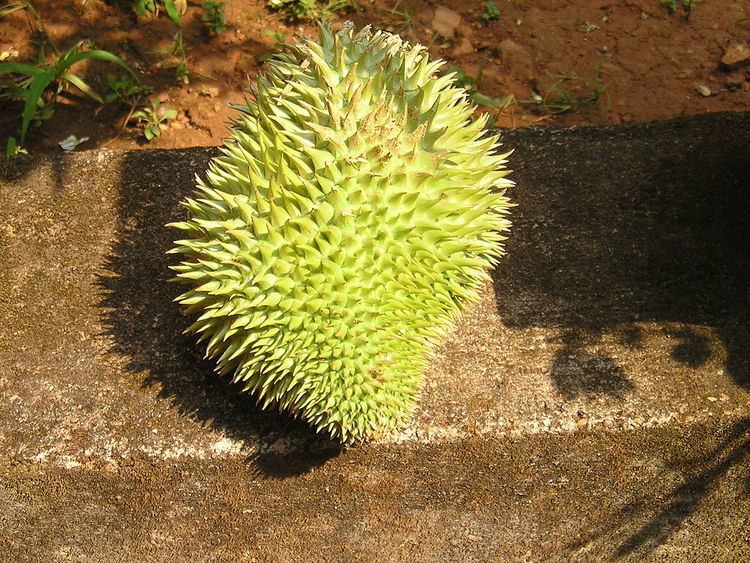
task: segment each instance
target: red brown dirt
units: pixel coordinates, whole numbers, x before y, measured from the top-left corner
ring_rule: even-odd
[[[359,26],[367,24],[399,32],[404,38],[428,45],[433,56],[443,58],[477,80],[479,92],[492,97],[513,96],[518,100],[531,101],[534,92],[543,94],[556,84],[558,75],[580,78],[563,84],[575,94],[585,96],[597,85],[606,90],[595,103],[576,111],[553,116],[532,104],[519,103],[495,112],[497,126],[604,124],[630,123],[723,110],[740,111],[750,108],[750,71],[748,67],[729,70],[721,66],[721,59],[729,46],[746,44],[750,31],[750,3],[745,0],[715,0],[697,5],[689,19],[681,12],[667,13],[657,0],[596,0],[584,3],[567,0],[495,0],[501,16],[486,24],[482,19],[483,4],[478,1],[446,0],[440,5],[420,0],[361,0],[358,12],[340,15],[332,24],[336,26],[349,17]],[[297,34],[316,35],[313,24],[293,24],[266,8],[265,0],[226,0],[229,29],[212,38],[201,18],[201,3],[193,0],[183,18],[190,84],[178,84],[161,51],[169,49],[176,29],[164,14],[150,21],[137,19],[128,2],[38,0],[36,4],[51,43],[61,52],[84,38],[120,56],[141,73],[143,83],[154,87],[153,96],[179,112],[169,129],[147,146],[161,148],[219,145],[227,134],[227,123],[234,113],[228,104],[242,102],[244,89],[261,72],[263,57],[273,50],[272,32],[282,33],[288,42]],[[129,109],[123,105],[102,107],[75,96],[62,100],[53,118],[31,133],[26,144],[30,150],[58,150],[57,143],[70,134],[92,138],[80,148],[103,146],[134,149],[146,143],[135,128],[121,129]],[[19,62],[35,59],[41,39],[27,13],[20,10],[0,20],[0,52],[15,48]],[[4,139],[16,132],[22,107],[11,103],[0,114],[0,136]],[[75,70],[102,91],[108,66],[83,63]],[[452,24],[445,28],[433,22],[437,7],[447,8]],[[697,86],[708,88],[709,96],[700,95]]]

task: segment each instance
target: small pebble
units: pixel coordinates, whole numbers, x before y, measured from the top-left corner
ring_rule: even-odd
[[[712,93],[710,89],[704,85],[701,84],[697,84],[694,86],[695,92],[704,97],[708,97],[712,95]]]

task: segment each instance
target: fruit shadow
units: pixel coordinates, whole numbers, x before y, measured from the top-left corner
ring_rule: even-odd
[[[105,310],[103,324],[115,340],[114,351],[127,358],[127,370],[144,375],[143,387],[158,389],[158,396],[167,401],[183,415],[192,417],[208,427],[244,444],[249,453],[248,461],[261,477],[280,478],[302,474],[338,454],[342,450],[337,444],[316,434],[309,426],[277,412],[261,410],[250,395],[241,393],[241,387],[214,373],[213,363],[203,358],[203,346],[196,344],[195,336],[182,334],[191,321],[182,314],[174,299],[182,289],[169,281],[173,276],[168,266],[179,261],[175,256],[165,254],[180,232],[164,227],[169,221],[184,220],[185,211],[178,203],[195,189],[195,174],[203,174],[211,157],[216,156],[216,149],[188,149],[173,151],[139,151],[131,153],[125,159],[121,173],[116,240],[106,263],[107,274],[99,279],[105,294],[101,307]]]

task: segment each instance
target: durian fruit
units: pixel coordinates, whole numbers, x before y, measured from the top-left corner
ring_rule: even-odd
[[[498,154],[498,136],[485,134],[486,115],[472,121],[473,107],[453,77],[435,74],[443,62],[430,62],[426,48],[408,44],[395,35],[366,28],[355,34],[347,24],[339,33],[322,26],[320,43],[308,39],[274,57],[233,126],[232,138],[212,162],[194,197],[185,201],[189,219],[172,225],[185,233],[170,252],[182,255],[176,278],[191,287],[175,300],[197,318],[188,330],[199,335],[222,374],[231,374],[264,408],[272,406],[291,413],[345,444],[400,428],[413,411],[430,353],[489,276],[487,271],[502,254],[503,232],[509,227],[505,154]]]

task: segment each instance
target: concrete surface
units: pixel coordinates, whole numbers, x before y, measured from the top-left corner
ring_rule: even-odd
[[[178,203],[214,153],[211,149],[124,152],[98,151],[20,159],[0,165],[0,392],[0,553],[10,560],[493,560],[623,559],[738,560],[750,558],[750,275],[747,265],[750,228],[750,114],[719,114],[643,126],[506,131],[504,144],[514,149],[513,227],[507,253],[478,305],[469,309],[428,370],[422,401],[413,423],[396,437],[343,452],[283,415],[261,412],[213,373],[191,338],[180,335],[187,322],[172,301],[180,289],[168,283],[166,255],[174,234],[162,226],[181,215]]]

